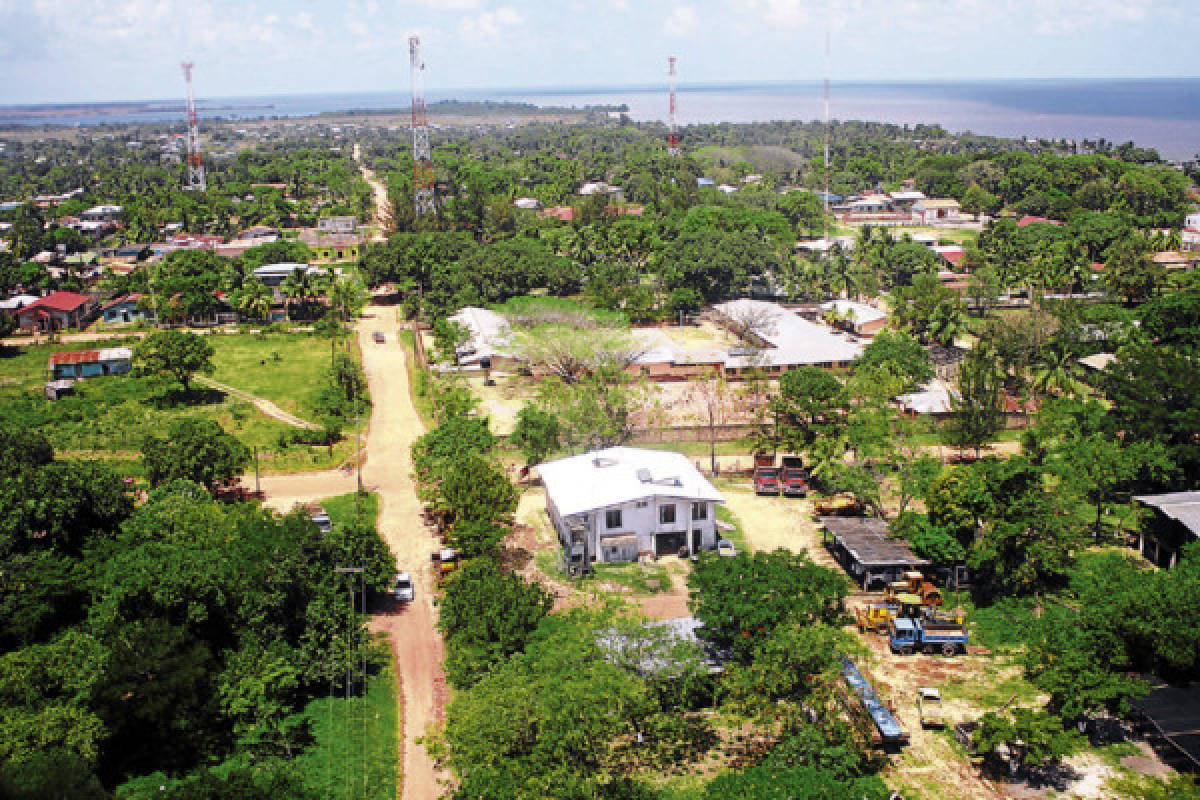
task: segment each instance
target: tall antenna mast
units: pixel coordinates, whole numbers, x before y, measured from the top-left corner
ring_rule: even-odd
[[[411,107],[413,140],[413,164],[414,212],[416,217],[436,214],[434,191],[434,174],[430,148],[424,96],[424,64],[421,58],[419,36],[409,36],[410,62],[412,93]]]
[[[199,145],[198,120],[196,112],[192,79],[193,62],[186,62],[181,64],[187,87],[187,96],[186,109],[188,125],[187,144],[188,155],[187,160],[188,169],[185,190],[194,191],[206,191],[206,185],[205,172]]]
[[[827,239],[828,231],[829,198],[830,190],[830,88],[831,40],[829,27],[827,26],[825,41],[824,110],[824,178],[823,209],[823,238]],[[831,19],[827,25],[832,25]]]
[[[672,156],[679,156],[682,152],[677,131],[676,114],[677,107],[676,98],[676,56],[670,54],[668,58],[669,96],[669,122],[668,145],[668,154]]]

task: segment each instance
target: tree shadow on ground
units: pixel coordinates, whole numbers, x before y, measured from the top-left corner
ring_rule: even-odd
[[[223,402],[227,396],[225,392],[213,388],[203,387],[193,387],[186,390],[179,388],[164,389],[148,397],[147,402],[159,409],[165,409],[219,404]]]

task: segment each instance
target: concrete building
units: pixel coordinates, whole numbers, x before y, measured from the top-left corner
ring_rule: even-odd
[[[80,218],[85,221],[102,222],[114,222],[119,219],[123,211],[123,206],[107,204],[93,207],[80,213]]]
[[[324,262],[350,260],[357,260],[360,254],[361,244],[361,239],[356,233],[323,233],[318,230],[306,229],[299,233],[298,240],[307,245],[314,255],[314,260]]]
[[[90,297],[76,293],[59,291],[41,298],[16,311],[18,325],[22,330],[33,331],[53,331],[69,328],[82,328],[89,320],[89,316],[94,304]]]
[[[100,308],[103,322],[110,324],[118,324],[140,322],[153,318],[152,313],[142,310],[139,306],[139,302],[146,296],[140,293],[134,293],[113,299]]]
[[[323,233],[340,234],[354,234],[358,225],[356,216],[331,216],[318,219],[317,230]]]
[[[957,200],[946,198],[929,198],[915,202],[912,207],[913,220],[924,225],[935,225],[950,222],[957,222],[960,218],[960,205]]]
[[[685,547],[694,552],[716,548],[716,504],[725,502],[723,497],[681,453],[616,447],[538,465],[538,470],[546,491],[547,511],[570,562],[586,567],[589,563],[634,561],[642,556],[657,557],[676,554]]]
[[[868,304],[849,300],[838,299],[824,303],[820,307],[825,313],[832,312],[839,318],[834,327],[840,327],[862,336],[873,336],[886,326],[887,318],[886,312]]]

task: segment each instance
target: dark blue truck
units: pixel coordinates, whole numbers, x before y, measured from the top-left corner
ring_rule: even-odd
[[[917,652],[938,653],[947,656],[952,656],[965,650],[968,643],[968,633],[962,625],[953,623],[938,623],[904,617],[898,617],[889,624],[889,645],[893,653],[907,655]]]

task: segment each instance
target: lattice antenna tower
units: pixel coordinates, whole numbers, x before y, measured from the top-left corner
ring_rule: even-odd
[[[188,126],[187,143],[187,179],[184,188],[190,191],[206,191],[206,177],[199,143],[198,120],[196,111],[192,79],[193,62],[186,62],[181,64],[185,78],[187,89],[186,109]]]
[[[429,138],[424,95],[424,64],[421,58],[419,36],[409,36],[410,63],[412,94],[411,106],[413,141],[413,165],[414,211],[416,217],[436,214],[434,191],[434,175]]]
[[[827,26],[825,39],[824,64],[824,180],[823,207],[823,238],[828,238],[828,222],[830,187],[830,95],[831,43],[830,31]]]
[[[670,55],[668,59],[669,94],[669,122],[668,145],[668,154],[672,156],[678,156],[682,154],[677,128],[676,115],[677,108],[676,93],[676,56]]]

